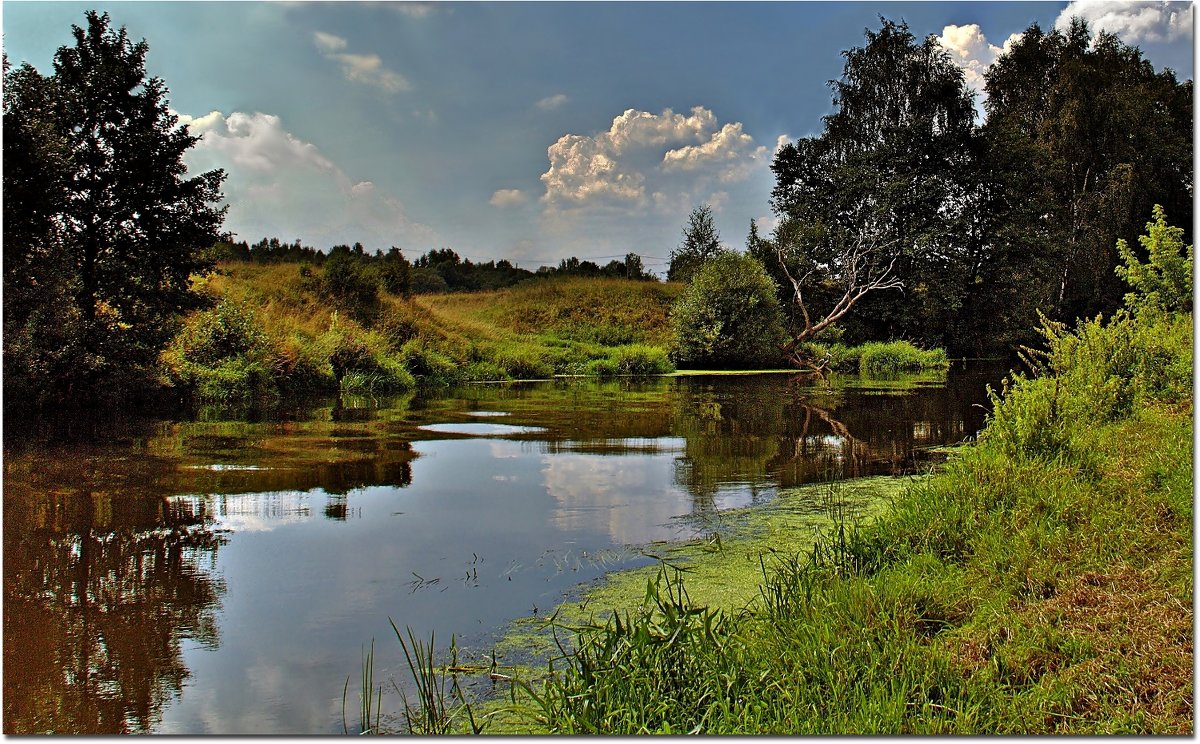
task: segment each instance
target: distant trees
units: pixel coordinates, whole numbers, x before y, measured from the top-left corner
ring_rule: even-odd
[[[678,248],[671,252],[667,280],[689,282],[706,262],[721,251],[720,237],[715,227],[711,206],[701,205],[693,209],[683,230],[683,241]]]
[[[225,210],[216,207],[224,174],[217,169],[188,179],[182,156],[197,141],[168,109],[164,82],[145,75],[146,41],[131,42],[124,28],[112,30],[107,14],[87,13],[87,28],[73,26],[74,45],[60,48],[54,58],[54,74],[45,77],[27,63],[13,70],[5,59],[4,114],[5,271],[4,368],[8,398],[30,396],[89,397],[133,384],[149,375],[180,314],[199,303],[190,288],[190,276],[212,266],[206,250],[217,241]]]

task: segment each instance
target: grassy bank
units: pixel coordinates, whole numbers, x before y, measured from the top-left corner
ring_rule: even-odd
[[[288,263],[266,265],[235,262],[222,265],[217,273],[199,281],[199,289],[213,300],[214,308],[191,314],[162,358],[162,379],[168,386],[201,400],[237,401],[301,392],[390,392],[420,386],[444,386],[461,382],[548,378],[559,373],[601,376],[658,374],[673,370],[666,356],[667,313],[678,287],[649,282],[565,277],[531,281],[509,289],[481,293],[403,297],[384,292],[331,294],[318,268]]]
[[[783,528],[773,534],[752,593],[728,578],[747,557],[709,544],[696,549],[685,572],[617,580],[590,600],[623,609],[588,626],[566,612],[567,624],[582,625],[574,652],[558,659],[543,681],[517,691],[501,720],[527,730],[557,733],[1074,733],[1190,733],[1193,727],[1192,648],[1192,316],[1148,311],[1083,325],[1072,334],[1051,328],[1041,376],[1015,376],[994,402],[994,414],[980,442],[954,455],[941,474],[912,484],[879,518],[859,527],[838,513],[813,551],[806,532]]]
[[[559,375],[610,377],[666,374],[675,370],[667,355],[672,343],[670,315],[683,285],[608,278],[559,277],[536,279],[497,291],[404,297],[346,279],[335,285],[318,268],[298,263],[260,264],[230,261],[196,284],[211,300],[212,308],[190,314],[161,358],[161,381],[169,388],[196,400],[221,403],[244,402],[294,394],[340,392],[376,394],[469,382],[544,379]],[[946,367],[945,352],[920,350],[902,342],[821,348],[836,361],[832,368],[874,374]]]

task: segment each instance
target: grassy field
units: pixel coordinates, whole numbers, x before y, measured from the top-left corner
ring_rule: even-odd
[[[299,264],[263,265],[237,262],[220,265],[219,271],[198,281],[198,288],[212,298],[215,308],[192,314],[162,359],[164,383],[201,400],[236,401],[302,391],[388,392],[419,386],[443,386],[460,382],[548,378],[562,373],[601,376],[658,374],[673,371],[666,354],[669,309],[680,288],[676,285],[615,279],[549,278],[494,292],[403,297],[381,292],[371,300],[350,302],[327,296],[318,270]]]

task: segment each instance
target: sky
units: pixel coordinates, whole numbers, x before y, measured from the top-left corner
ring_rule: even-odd
[[[988,65],[1033,21],[1048,30],[1077,15],[1139,47],[1156,68],[1171,67],[1180,79],[1193,78],[1193,5],[1159,0],[1042,2],[505,3],[347,2],[7,2],[0,6],[4,48],[9,60],[50,72],[56,48],[71,43],[71,24],[85,24],[84,11],[95,8],[149,43],[148,72],[165,80],[170,108],[202,139],[184,158],[191,172],[225,168],[226,229],[248,242],[270,236],[327,250],[333,244],[361,242],[371,251],[397,246],[411,259],[433,248],[451,248],[472,261],[508,259],[529,270],[573,256],[602,263],[635,252],[661,274],[694,205],[710,204],[723,242],[741,249],[753,218],[765,234],[774,223],[767,200],[773,183],[769,165],[779,143],[822,133],[822,117],[833,111],[829,81],[841,76],[844,50],[864,44],[864,31],[878,29],[880,16],[907,23],[917,38],[936,35],[978,90]]]

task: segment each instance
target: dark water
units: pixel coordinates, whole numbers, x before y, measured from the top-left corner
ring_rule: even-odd
[[[198,420],[128,422],[87,443],[36,444],[5,428],[3,551],[4,733],[342,733],[342,684],[359,673],[362,645],[376,638],[376,681],[402,677],[402,657],[387,618],[425,638],[435,629],[442,645],[454,633],[467,656],[485,653],[509,621],[545,612],[574,587],[612,568],[647,562],[632,545],[690,537],[695,516],[769,500],[781,485],[911,470],[913,452],[973,435],[982,425],[985,383],[996,384],[1002,369],[976,365],[939,380],[875,382],[835,379],[830,388],[779,375],[664,379],[640,383],[564,382],[466,388],[436,400],[347,401],[228,420],[207,411]],[[357,719],[352,682],[348,718]]]

